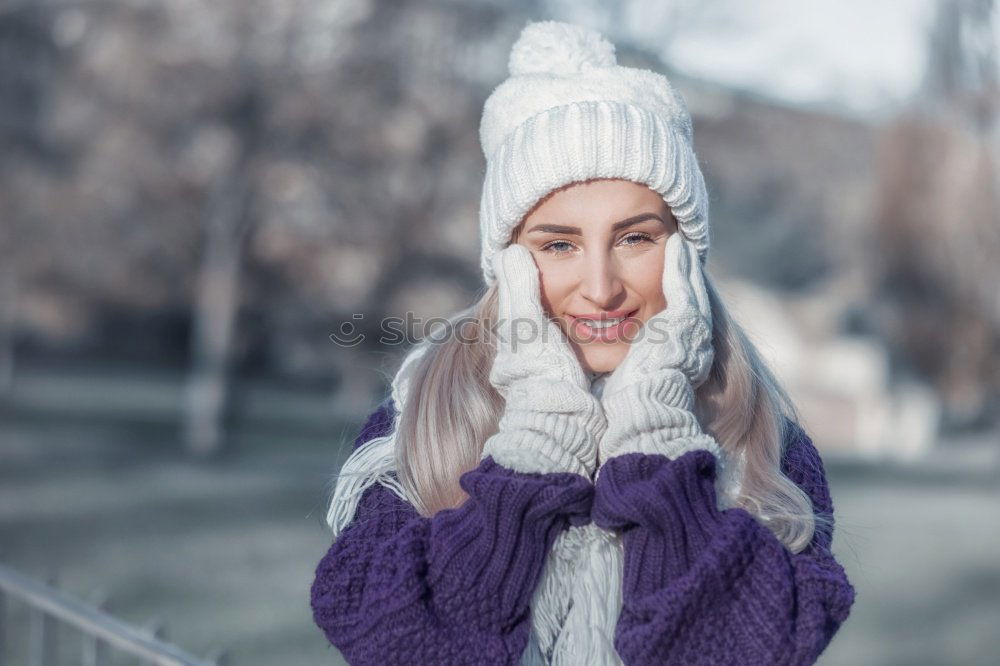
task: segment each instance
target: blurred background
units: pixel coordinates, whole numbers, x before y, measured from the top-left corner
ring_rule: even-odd
[[[857,604],[820,664],[995,664],[1000,646],[1000,163],[1000,20],[994,0],[828,0],[809,3],[670,0],[172,0],[3,0],[0,17],[0,564],[201,656],[223,649],[233,665],[344,663],[312,622],[308,595],[314,568],[331,542],[323,519],[333,477],[367,413],[381,400],[406,346],[379,342],[382,318],[447,316],[470,303],[481,286],[477,213],[484,166],[477,133],[482,102],[506,74],[507,53],[526,21],[552,17],[597,27],[618,46],[619,63],[664,71],[682,92],[694,119],[695,145],[711,193],[712,270],[732,308],[787,384],[827,465],[837,515],[836,553],[858,591]],[[22,598],[8,592],[0,601],[0,660],[20,665],[41,634]],[[83,635],[48,623],[53,663],[79,663]]]

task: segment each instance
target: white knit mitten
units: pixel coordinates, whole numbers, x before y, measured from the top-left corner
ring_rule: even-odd
[[[592,477],[596,464],[597,445],[607,426],[600,404],[589,392],[589,382],[565,336],[555,323],[548,318],[541,305],[538,269],[528,249],[518,244],[512,244],[494,256],[493,267],[497,278],[499,293],[498,351],[490,375],[490,381],[507,402],[498,432],[486,441],[482,457],[491,456],[497,463],[521,472],[571,472]]]
[[[662,286],[667,305],[665,309],[647,320],[638,339],[633,342],[625,358],[606,381],[601,400],[608,422],[608,429],[600,444],[599,465],[613,456],[633,452],[661,454],[673,459],[690,450],[707,449],[719,457],[720,448],[715,439],[703,432],[693,412],[694,390],[707,378],[714,358],[711,311],[701,265],[696,249],[678,233],[673,233],[665,244]]]

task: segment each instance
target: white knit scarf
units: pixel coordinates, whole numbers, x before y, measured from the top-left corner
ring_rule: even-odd
[[[608,665],[623,664],[614,647],[614,634],[622,604],[622,585],[624,553],[620,535],[591,523],[584,526],[571,526],[558,535],[547,557],[531,602],[531,634],[521,662],[526,666],[577,666],[581,664]],[[403,488],[394,477],[394,424],[389,435],[376,438],[354,451],[342,467],[327,517],[335,539],[353,518],[362,493],[374,483],[382,483],[404,500],[408,501]],[[393,397],[396,405],[403,405],[408,385],[407,369],[424,351],[418,348],[404,362],[393,383]],[[735,498],[739,490],[737,465],[724,465],[725,470],[735,470],[715,484],[720,497]],[[599,378],[591,386],[597,396],[604,381]]]

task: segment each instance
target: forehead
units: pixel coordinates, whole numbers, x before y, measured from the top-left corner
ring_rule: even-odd
[[[605,221],[610,224],[640,212],[662,213],[669,210],[661,195],[645,185],[628,181],[616,180],[595,180],[571,184],[553,191],[537,204],[524,219],[526,223],[561,220],[567,223],[570,217],[576,224]]]

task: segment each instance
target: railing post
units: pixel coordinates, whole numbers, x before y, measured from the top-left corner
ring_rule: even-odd
[[[144,625],[144,629],[154,638],[158,640],[165,641],[167,636],[167,632],[165,622],[158,616],[151,619]],[[155,666],[155,661],[140,659],[140,666]]]
[[[3,589],[0,589],[0,666],[4,666],[6,662],[6,635],[7,631],[6,626],[6,614],[7,606],[6,595]]]
[[[85,632],[83,636],[83,666],[107,666],[109,652],[107,644],[98,637],[92,634]],[[98,610],[106,610],[108,602],[108,595],[102,591],[96,591],[90,595],[88,602],[92,604]]]
[[[86,635],[84,638],[84,645],[83,662],[84,666],[107,666],[108,662],[108,646],[97,637]]]
[[[30,666],[54,666],[55,662],[54,657],[55,653],[56,627],[55,623],[45,611],[33,606],[30,611],[29,640],[29,660]],[[46,575],[46,584],[50,587],[55,587],[57,581],[55,574]]]

